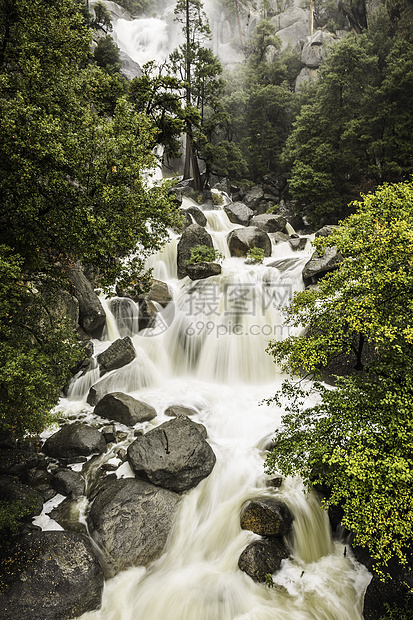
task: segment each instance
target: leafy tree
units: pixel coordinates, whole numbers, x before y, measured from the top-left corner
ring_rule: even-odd
[[[105,70],[109,73],[118,73],[121,67],[119,52],[119,48],[114,42],[111,36],[107,35],[104,37],[100,38],[94,51],[94,59],[97,65]]]
[[[146,254],[161,246],[177,218],[165,187],[149,187],[145,175],[155,162],[151,151],[155,130],[148,116],[135,113],[131,104],[122,96],[115,104],[115,80],[97,67],[89,66],[91,35],[76,2],[69,0],[15,0],[0,6],[0,240],[1,251],[0,274],[1,373],[0,380],[1,426],[19,433],[38,432],[49,419],[48,413],[56,402],[61,388],[79,355],[64,319],[49,317],[47,310],[58,288],[66,285],[68,268],[78,261],[98,268],[102,286],[139,278]],[[112,89],[112,102],[104,102],[109,82]],[[128,257],[139,250],[134,260]]]
[[[305,95],[306,99],[287,142],[283,157],[284,162],[291,167],[290,189],[292,197],[300,204],[310,207],[313,220],[318,222],[324,218],[336,217],[346,213],[346,204],[359,197],[361,191],[369,191],[384,182],[398,182],[408,178],[412,168],[412,104],[409,94],[413,85],[413,74],[411,61],[412,49],[410,43],[392,35],[392,26],[385,14],[379,14],[374,26],[357,38],[350,36],[333,48],[320,71],[318,81]]]
[[[99,2],[94,5],[95,20],[94,18],[93,24],[95,28],[103,30],[103,32],[107,33],[113,30],[110,13],[104,4]]]
[[[299,473],[309,485],[320,484],[329,489],[328,505],[339,505],[343,512],[343,523],[354,535],[354,544],[368,547],[376,563],[376,570],[384,572],[390,559],[395,558],[403,565],[408,561],[413,530],[413,500],[411,492],[413,480],[412,436],[413,426],[413,357],[412,353],[413,321],[413,183],[383,186],[353,206],[357,211],[343,222],[330,237],[316,240],[317,251],[322,252],[329,245],[335,245],[344,257],[338,269],[322,279],[318,289],[312,289],[296,295],[288,312],[288,323],[295,328],[306,329],[300,336],[297,331],[282,342],[271,342],[269,349],[276,362],[293,375],[320,377],[325,370],[330,371],[339,356],[346,356],[349,375],[336,377],[334,389],[316,383],[309,390],[315,393],[309,402],[306,390],[287,380],[276,400],[284,405],[286,414],[276,435],[275,447],[267,459],[268,471],[282,470],[285,474]]]

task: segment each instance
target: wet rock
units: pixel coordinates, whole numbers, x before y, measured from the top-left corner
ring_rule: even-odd
[[[21,539],[10,557],[5,559],[3,563],[6,574],[6,586],[0,598],[0,617],[16,620],[65,620],[79,616],[87,611],[95,609],[99,606],[103,587],[103,572],[97,559],[93,553],[91,544],[86,537],[72,532],[57,531],[29,532]]]
[[[260,185],[256,185],[246,192],[243,198],[243,200],[247,207],[253,210],[257,208],[260,202],[264,197],[264,188]]]
[[[212,262],[201,261],[201,262],[186,265],[186,273],[191,280],[197,280],[204,279],[221,274],[222,269],[220,264]]]
[[[316,251],[304,267],[302,274],[305,285],[316,284],[320,278],[322,278],[325,274],[338,268],[343,259],[343,258],[335,246],[331,247],[327,247],[323,255],[321,257]]]
[[[83,272],[80,266],[77,266],[68,272],[69,277],[74,287],[74,294],[79,303],[79,321],[81,326],[87,334],[93,334],[105,324],[106,318],[104,310],[100,301],[94,290],[92,285]]]
[[[191,253],[191,248],[201,245],[205,245],[208,247],[213,247],[213,243],[212,238],[208,232],[203,227],[196,224],[190,224],[183,232],[180,240],[178,244],[177,253],[178,277],[180,279],[186,276],[186,261],[190,259]]]
[[[188,227],[189,226],[193,223],[193,220],[191,216],[186,209],[180,209],[179,214],[183,220],[183,224],[184,228]],[[182,201],[182,196],[181,198],[181,203]],[[176,231],[179,232],[181,231]]]
[[[268,214],[255,215],[250,222],[251,226],[255,226],[261,230],[267,233],[272,233],[281,232],[285,229],[286,223],[286,219],[280,215]]]
[[[104,351],[97,356],[97,361],[100,368],[100,375],[102,376],[108,372],[123,367],[135,359],[136,353],[134,346],[129,336],[125,337],[114,342]]]
[[[289,238],[288,234],[282,232],[278,232],[276,233],[271,233],[270,236],[271,240],[273,240],[276,244],[286,242],[290,239]]]
[[[151,286],[149,291],[147,294],[147,298],[158,303],[163,307],[165,307],[173,300],[172,296],[171,291],[167,283],[152,278],[151,282]]]
[[[238,565],[240,569],[251,577],[255,582],[265,582],[268,574],[272,575],[276,571],[280,570],[282,560],[289,557],[289,551],[281,537],[278,539],[269,539],[254,541],[243,551],[239,559]]]
[[[198,415],[198,412],[194,409],[180,405],[170,405],[164,412],[166,416],[174,417],[181,416],[189,416]]]
[[[227,215],[230,222],[244,226],[248,226],[251,219],[254,215],[254,212],[242,202],[234,202],[224,206],[224,210]]]
[[[80,507],[78,501],[67,496],[63,501],[56,506],[49,514],[49,517],[58,523],[64,530],[86,535],[88,534],[87,529],[80,512]]]
[[[136,424],[151,420],[156,417],[157,413],[155,409],[149,405],[130,396],[121,392],[113,392],[104,396],[97,404],[94,411],[96,415],[119,422],[128,426],[133,426]]]
[[[241,528],[248,530],[263,536],[283,536],[289,533],[292,525],[293,517],[288,507],[281,501],[275,498],[257,498],[247,502],[242,511],[241,516]]]
[[[212,448],[205,440],[197,424],[184,416],[180,416],[161,425],[135,440],[128,448],[128,459],[131,467],[137,475],[148,480],[154,484],[177,492],[181,492],[194,487],[203,479],[210,474],[215,464],[216,458]]]
[[[104,488],[99,491],[92,505],[88,519],[93,538],[101,548],[106,557],[108,571],[111,576],[131,566],[146,566],[161,555],[173,522],[180,498],[180,496],[168,490],[160,488],[142,480],[129,478],[110,481]]]
[[[203,227],[207,225],[207,219],[203,212],[199,208],[194,205],[193,205],[189,207],[185,210],[192,216],[194,222],[199,225]],[[192,224],[192,219],[191,222]]]
[[[321,237],[319,236],[325,237],[330,236],[337,227],[337,225],[326,225],[321,228],[315,232],[315,237]]]
[[[117,437],[116,428],[114,424],[109,424],[111,425],[107,425],[101,429],[101,431],[104,437],[107,444],[116,442],[117,441]]]
[[[300,251],[304,250],[306,246],[308,241],[306,237],[296,237],[298,238],[290,237],[288,241],[290,246],[292,250],[296,251]]]
[[[56,471],[52,480],[52,485],[56,492],[66,496],[69,496],[75,500],[85,494],[85,482],[81,474],[70,469],[63,468]]]
[[[255,247],[263,249],[266,257],[271,256],[271,241],[267,233],[256,227],[250,226],[252,227],[236,229],[230,232],[227,238],[227,242],[230,250],[231,256],[237,256],[241,257],[247,255],[248,250]]]
[[[106,443],[102,434],[94,427],[78,422],[64,426],[57,432],[47,439],[43,447],[44,452],[48,455],[60,459],[69,459],[79,456],[87,456],[96,453],[103,453],[106,449]]]

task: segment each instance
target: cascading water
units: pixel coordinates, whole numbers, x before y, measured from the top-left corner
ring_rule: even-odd
[[[300,480],[287,478],[279,489],[267,486],[264,468],[265,449],[283,414],[275,405],[259,405],[261,401],[275,392],[282,379],[265,350],[268,339],[284,337],[282,307],[294,291],[301,287],[301,268],[308,259],[308,251],[293,252],[287,243],[274,247],[274,256],[261,265],[246,265],[242,258],[226,258],[222,265],[222,275],[200,281],[176,280],[176,238],[156,258],[173,294],[172,312],[164,322],[137,334],[130,330],[138,358],[126,367],[112,372],[103,378],[104,391],[124,391],[152,405],[159,414],[153,421],[136,426],[146,431],[166,421],[164,410],[171,405],[189,406],[198,412],[197,420],[207,428],[208,440],[218,459],[210,476],[183,496],[176,520],[162,557],[147,568],[137,567],[124,571],[106,583],[100,610],[83,614],[83,620],[361,620],[362,596],[369,579],[366,569],[356,564],[340,543],[331,540],[327,516],[315,495],[305,495]],[[273,577],[274,587],[256,583],[237,567],[241,551],[258,536],[240,528],[240,507],[251,497],[276,495],[285,501],[295,516],[290,543],[292,556]],[[229,230],[234,228],[222,210],[206,212],[207,228],[217,245],[222,247]],[[92,410],[85,402],[86,388],[82,400],[74,390],[77,400],[63,400],[61,406],[69,415],[92,416]],[[125,305],[117,315],[113,300],[108,306],[121,334],[126,325],[133,325],[133,307],[129,324]],[[120,466],[115,473],[119,477],[132,476],[133,472],[110,452],[100,459]],[[106,348],[110,341],[95,341],[96,351]],[[133,440],[133,429],[129,429],[125,447]]]

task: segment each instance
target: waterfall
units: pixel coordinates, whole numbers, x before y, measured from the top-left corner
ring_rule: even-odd
[[[362,596],[369,578],[367,571],[346,554],[341,543],[332,541],[327,517],[315,495],[305,493],[300,480],[287,478],[279,489],[269,487],[264,469],[265,447],[280,422],[282,411],[275,405],[260,405],[262,400],[273,395],[283,380],[265,349],[268,339],[284,338],[283,309],[294,291],[302,288],[301,270],[309,255],[308,251],[293,252],[285,242],[275,257],[266,259],[262,265],[246,265],[243,258],[224,258],[221,275],[199,281],[177,280],[175,268],[177,239],[173,239],[150,263],[155,266],[159,263],[173,295],[172,313],[162,329],[132,334],[138,358],[126,367],[109,373],[107,389],[125,391],[155,407],[159,416],[151,422],[151,428],[165,421],[164,410],[173,403],[191,407],[198,412],[196,421],[207,427],[208,440],[217,457],[215,468],[198,486],[183,495],[177,517],[163,555],[146,569],[141,567],[130,568],[105,583],[101,610],[83,614],[82,620],[362,620]],[[274,587],[256,583],[238,568],[238,559],[243,549],[258,536],[240,528],[240,510],[245,501],[256,496],[277,496],[289,506],[295,517],[289,543],[293,554],[273,577]],[[222,210],[206,211],[208,231],[215,234],[214,243],[223,246],[227,234],[233,227]],[[120,335],[127,324],[126,305],[119,314],[112,310]],[[133,475],[129,468],[122,464],[116,475]],[[78,410],[87,407],[84,402],[78,404]],[[108,344],[96,343],[96,350]]]

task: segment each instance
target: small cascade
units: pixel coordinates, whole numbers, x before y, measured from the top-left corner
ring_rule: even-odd
[[[102,336],[102,340],[113,341],[120,338],[120,334],[117,323],[116,319],[111,310],[109,302],[102,293],[99,297],[102,306],[105,312],[106,317],[106,321],[103,332]]]
[[[277,405],[259,405],[280,387],[282,380],[271,358],[265,351],[268,341],[285,338],[284,311],[294,292],[302,289],[302,269],[309,256],[308,250],[294,252],[287,243],[277,244],[277,251],[261,265],[247,265],[244,258],[230,257],[226,243],[228,232],[238,226],[231,223],[223,210],[205,211],[208,230],[213,237],[215,247],[223,252],[222,274],[202,280],[177,279],[176,266],[177,236],[149,261],[155,276],[167,282],[173,294],[173,302],[159,312],[156,325],[136,333],[136,304],[115,297],[104,305],[108,318],[113,317],[118,335],[131,335],[137,355],[133,362],[104,376],[98,384],[104,384],[104,392],[123,391],[152,405],[159,415],[149,423],[151,428],[165,421],[164,412],[168,406],[179,404],[196,409],[196,421],[204,425],[217,460],[211,474],[183,496],[164,554],[147,568],[137,567],[125,571],[106,582],[101,609],[82,615],[83,620],[362,620],[362,594],[369,578],[367,571],[354,562],[341,544],[332,542],[327,516],[315,494],[306,494],[300,480],[287,478],[279,488],[268,487],[264,467],[265,450],[284,413]],[[240,514],[245,501],[257,497],[275,496],[284,501],[294,514],[293,530],[288,540],[292,553],[273,577],[274,588],[255,582],[238,568],[239,555],[258,535],[240,528]],[[116,472],[116,476],[133,475],[125,462]],[[98,458],[114,463],[119,461],[114,452]],[[96,461],[88,465],[93,483],[98,467]],[[105,341],[95,344],[96,352],[110,345]],[[135,429],[127,429],[129,434],[121,447],[126,447]],[[84,403],[72,404],[75,409],[85,407]]]

